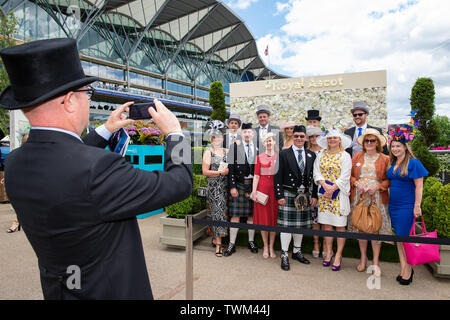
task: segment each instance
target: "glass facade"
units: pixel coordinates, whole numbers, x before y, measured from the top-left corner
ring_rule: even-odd
[[[17,0],[4,0],[1,5],[3,12],[13,11],[18,21],[18,28],[15,36],[18,40],[27,41],[43,39],[71,37],[77,39],[83,68],[86,74],[99,77],[100,81],[93,84],[95,87],[111,91],[158,98],[195,105],[209,106],[209,86],[212,81],[222,81],[227,107],[230,103],[229,90],[229,83],[241,81],[241,71],[235,64],[227,65],[225,60],[231,60],[229,56],[223,56],[224,50],[220,55],[209,52],[213,44],[205,45],[206,40],[187,42],[182,41],[187,32],[182,30],[183,18],[179,18],[163,25],[143,31],[142,21],[137,20],[148,13],[130,9],[134,4],[101,12],[92,2],[81,0],[43,0],[39,1]],[[110,103],[107,95],[98,96],[94,95],[91,108],[91,126],[105,119],[111,111],[120,104]],[[199,112],[193,106],[191,111],[175,112],[183,124],[184,130],[192,131],[208,118],[208,111]],[[149,7],[160,2],[154,0],[134,0]],[[207,14],[209,9],[205,9],[194,19],[194,23]],[[136,42],[136,34],[141,34],[140,42]],[[127,6],[131,12],[125,12]],[[226,33],[219,34],[222,38]],[[155,12],[149,12],[150,17]]]

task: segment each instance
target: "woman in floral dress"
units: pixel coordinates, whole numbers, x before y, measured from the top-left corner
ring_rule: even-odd
[[[206,133],[211,137],[211,146],[205,150],[202,163],[202,172],[207,178],[207,194],[206,198],[207,204],[210,210],[210,214],[213,221],[227,221],[227,183],[228,167],[220,168],[221,163],[226,163],[227,155],[227,149],[222,147],[223,141],[223,131],[224,126],[222,122],[215,120],[215,121],[207,124],[207,129]],[[213,238],[212,242],[216,247],[216,257],[222,257],[222,249],[221,238],[227,235],[228,233],[226,228],[221,226],[213,226]]]
[[[344,150],[350,146],[352,142],[351,138],[343,134],[337,129],[326,130],[326,135],[318,138],[317,141],[318,145],[325,149],[316,160],[314,166],[314,179],[316,184],[320,185],[318,199],[319,206],[318,221],[324,230],[333,231],[334,227],[340,232],[346,231],[347,221],[347,217],[350,212],[350,204],[349,200],[350,188],[350,179],[352,163],[350,155]],[[342,254],[345,243],[345,238],[337,238],[337,250],[332,268],[333,271],[340,271],[342,260]],[[334,255],[332,251],[333,241],[333,237],[324,237],[326,256],[323,261],[323,266],[328,268]]]
[[[391,224],[388,209],[389,195],[388,190],[390,182],[386,175],[387,169],[389,165],[389,157],[382,153],[382,149],[388,140],[376,130],[368,128],[362,136],[358,137],[357,142],[363,146],[363,152],[355,154],[352,160],[351,193],[352,209],[357,205],[361,196],[366,195],[366,204],[368,205],[373,195],[375,203],[380,211],[382,219],[382,226],[378,234],[392,235]],[[379,258],[381,247],[381,241],[371,241],[373,253],[373,258],[374,274],[380,277],[381,273],[379,266]],[[367,252],[368,240],[359,240],[359,244],[361,253],[361,259],[356,271],[365,272],[367,265]],[[348,221],[348,231],[353,232],[359,232],[352,224],[352,215],[350,215]]]

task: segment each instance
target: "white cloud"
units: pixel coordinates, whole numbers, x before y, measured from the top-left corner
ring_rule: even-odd
[[[387,103],[390,123],[408,120],[410,92],[418,77],[431,77],[434,81],[436,89],[436,112],[450,116],[450,71],[450,20],[446,18],[450,15],[450,2],[446,0],[420,0],[415,1],[397,0],[381,0],[375,1],[345,0],[336,1],[320,0],[291,0],[283,3],[277,3],[277,13],[285,14],[286,23],[277,34],[270,34],[258,40],[258,48],[263,59],[268,63],[268,59],[263,54],[265,47],[269,45],[271,67],[279,73],[295,77],[311,75],[342,73],[386,69],[388,73]]]
[[[247,9],[252,3],[255,3],[259,1],[260,0],[231,0],[226,3],[229,7],[234,9],[243,10]]]

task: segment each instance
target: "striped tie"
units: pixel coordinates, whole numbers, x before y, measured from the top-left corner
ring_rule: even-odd
[[[304,164],[302,156],[302,150],[298,150],[298,162],[300,170],[303,175],[304,172]]]

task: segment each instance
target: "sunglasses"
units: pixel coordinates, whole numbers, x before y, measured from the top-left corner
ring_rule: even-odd
[[[357,118],[355,117],[361,117],[366,113],[353,113],[353,117]]]
[[[304,135],[294,134],[293,137],[296,138],[302,138],[300,139],[306,138],[306,135]]]
[[[72,92],[86,92],[87,95],[89,100],[91,100],[92,95],[94,94],[95,90],[92,86],[88,86],[86,89],[82,89],[72,90]],[[61,103],[62,104],[64,104],[64,98]]]
[[[378,140],[376,139],[365,139],[364,142],[367,143],[374,143]]]

